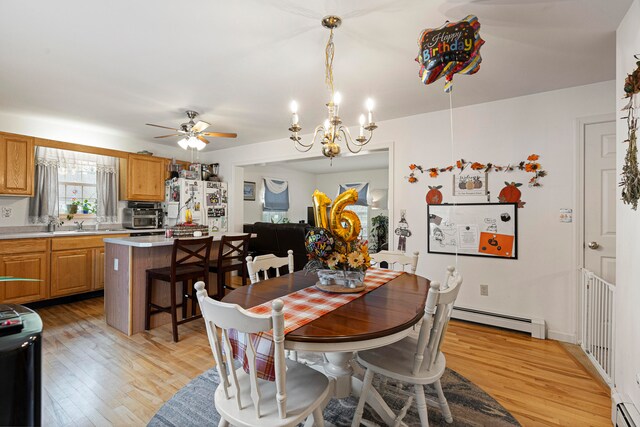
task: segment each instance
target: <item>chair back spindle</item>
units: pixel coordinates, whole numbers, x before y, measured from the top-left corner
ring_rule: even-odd
[[[381,262],[386,262],[391,270],[395,270],[397,269],[405,271],[408,266],[410,273],[415,274],[418,262],[419,252],[417,251],[413,252],[413,255],[407,255],[403,252],[381,251],[370,255],[373,263],[379,268]]]
[[[260,272],[263,273],[264,280],[269,280],[269,270],[273,268],[275,271],[275,277],[280,277],[280,268],[287,266],[288,268],[288,273],[294,273],[294,259],[292,250],[288,250],[288,257],[278,257],[273,254],[260,255],[254,258],[250,256],[246,257],[247,268],[249,277],[252,284],[256,283],[260,281]]]
[[[243,342],[246,346],[245,354],[249,365],[250,388],[250,395],[255,411],[256,418],[261,418],[260,405],[261,397],[256,365],[257,352],[250,335],[272,330],[275,348],[276,386],[278,410],[280,418],[286,418],[286,373],[284,351],[284,329],[283,302],[277,299],[272,302],[272,315],[257,315],[249,312],[237,305],[221,302],[208,297],[203,282],[197,282],[195,286],[200,307],[204,318],[208,337],[226,399],[235,399],[239,411],[245,409],[241,400],[241,386],[234,368],[234,355],[230,340],[230,330],[234,329],[237,333],[237,339]]]
[[[431,369],[437,358],[452,313],[453,307],[462,283],[462,277],[453,267],[449,267],[445,278],[446,288],[438,282],[432,281],[430,287],[425,308],[425,314],[423,318],[418,339],[412,372],[415,376],[424,367],[423,363],[427,363],[426,369]]]

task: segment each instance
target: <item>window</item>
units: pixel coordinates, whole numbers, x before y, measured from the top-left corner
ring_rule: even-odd
[[[96,162],[86,161],[79,161],[72,166],[58,167],[59,203],[59,210],[60,214],[65,216],[70,213],[94,217],[97,209],[96,168]]]
[[[284,222],[288,222],[288,211],[263,211],[262,216],[262,221],[265,222],[280,223]]]
[[[352,205],[347,207],[347,210],[351,210],[357,215],[360,220],[361,224],[361,232],[359,238],[363,240],[368,240],[369,216],[369,210],[368,206]]]
[[[263,207],[262,220],[265,222],[279,223],[284,221],[288,217],[289,201],[288,183],[286,180],[270,178],[264,178],[263,181],[262,195]]]

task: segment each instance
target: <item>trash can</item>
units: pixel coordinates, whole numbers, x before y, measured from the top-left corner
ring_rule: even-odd
[[[13,304],[0,304],[0,384],[2,388],[2,394],[0,398],[0,425],[25,426],[41,426],[41,353],[43,324],[38,314],[26,307]]]

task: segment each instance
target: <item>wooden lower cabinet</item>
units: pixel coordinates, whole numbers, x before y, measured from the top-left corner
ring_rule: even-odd
[[[105,251],[104,247],[94,249],[93,256],[94,276],[93,289],[96,290],[104,289],[105,256]]]
[[[41,253],[31,253],[12,255],[0,255],[0,276],[11,276],[21,278],[35,279],[39,281],[16,281],[0,282],[0,302],[22,304],[48,298],[48,288],[49,255],[46,251]]]
[[[93,262],[93,249],[78,249],[76,250],[65,250],[52,252],[51,259],[51,288],[50,297],[56,297],[91,291],[93,288],[94,279]]]

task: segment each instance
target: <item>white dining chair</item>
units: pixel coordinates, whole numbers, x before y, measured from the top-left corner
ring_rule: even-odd
[[[372,261],[372,265],[379,268],[380,262],[386,262],[391,270],[400,268],[404,271],[408,266],[411,273],[415,274],[418,261],[419,253],[418,251],[413,252],[413,255],[407,255],[403,252],[397,251],[388,251],[384,250],[377,253],[371,254],[370,255]]]
[[[254,258],[250,256],[246,257],[246,261],[248,273],[251,283],[251,285],[260,281],[259,273],[263,272],[264,281],[269,279],[268,272],[269,269],[274,268],[276,272],[276,277],[280,277],[280,268],[286,266],[288,267],[288,273],[294,273],[294,259],[292,250],[288,250],[288,257],[278,257],[273,254],[267,254],[258,256]]]
[[[243,426],[295,426],[312,414],[314,426],[323,426],[322,406],[330,390],[330,384],[326,376],[311,368],[284,357],[284,329],[283,302],[277,299],[272,302],[272,315],[257,315],[249,312],[237,305],[221,302],[208,297],[203,282],[196,282],[195,287],[199,304],[205,323],[208,337],[215,361],[220,383],[215,391],[214,404],[221,417],[219,427],[225,427],[230,425]],[[259,379],[256,372],[256,362],[257,354],[249,335],[272,330],[275,349],[274,359],[275,365],[275,382]],[[234,368],[234,356],[229,337],[229,329],[235,329],[239,335],[244,333],[247,344],[246,354],[250,373],[245,372],[242,366]]]
[[[446,368],[446,359],[440,349],[447,327],[462,281],[462,276],[450,266],[447,270],[446,282],[448,285],[446,289],[438,282],[432,280],[426,303],[425,312],[418,337],[410,336],[390,345],[357,353],[357,361],[366,369],[361,393],[352,424],[352,427],[361,425],[365,401],[369,393],[377,393],[372,386],[373,373],[414,385],[415,398],[422,426],[428,426],[427,399],[431,405],[439,407],[446,421],[451,424],[453,420],[440,380]],[[433,384],[439,401],[425,398],[424,386]]]

